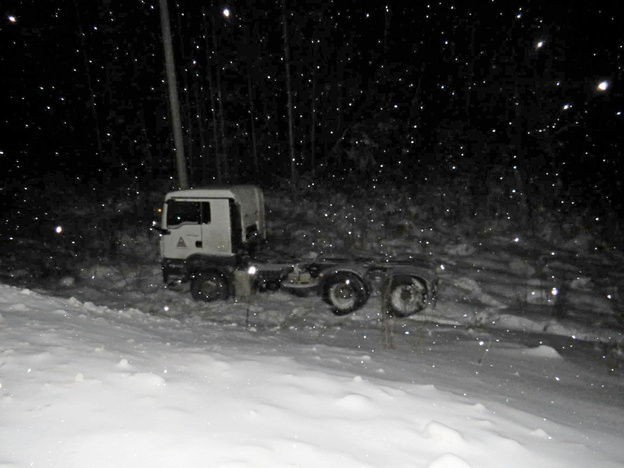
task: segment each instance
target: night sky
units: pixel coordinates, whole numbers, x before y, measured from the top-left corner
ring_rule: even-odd
[[[587,203],[609,212],[621,208],[622,174],[624,16],[617,2],[490,1],[474,2],[387,2],[364,8],[359,1],[286,2],[294,113],[295,150],[298,174],[322,180],[338,179],[369,183],[464,185],[472,192],[501,190],[510,196],[524,196],[541,204]],[[96,190],[114,184],[131,184],[141,187],[175,177],[158,5],[154,0],[114,2],[107,0],[85,1],[3,0],[0,9],[1,128],[0,161],[5,195],[25,185],[64,184]],[[221,3],[170,0],[169,4],[189,174],[193,185],[221,182],[258,182],[268,185],[289,174],[282,1],[236,1]],[[219,147],[227,161],[217,164]]]

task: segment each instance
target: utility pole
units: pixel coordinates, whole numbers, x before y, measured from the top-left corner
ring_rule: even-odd
[[[160,12],[164,51],[166,71],[169,94],[169,99],[171,111],[171,121],[173,128],[174,143],[176,155],[176,162],[179,187],[186,190],[189,186],[186,162],[184,151],[183,138],[176,78],[175,67],[167,2],[167,0],[160,0]]]

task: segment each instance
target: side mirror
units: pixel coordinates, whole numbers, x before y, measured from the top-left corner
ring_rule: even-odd
[[[152,224],[151,229],[152,229],[162,235],[165,235],[170,234],[170,231],[166,229],[163,229],[160,224],[156,221],[152,221]]]

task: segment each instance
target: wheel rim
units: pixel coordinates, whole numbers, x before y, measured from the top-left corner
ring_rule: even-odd
[[[391,305],[395,310],[404,314],[410,314],[422,309],[423,301],[423,293],[424,289],[419,285],[413,283],[411,284],[401,285],[393,289],[390,297]]]
[[[206,279],[201,282],[199,290],[200,294],[208,300],[213,300],[219,297],[221,286],[219,282],[213,279]]]
[[[341,310],[348,309],[354,306],[356,301],[356,297],[352,287],[347,280],[343,283],[334,284],[330,289],[330,296],[332,304],[338,309]]]

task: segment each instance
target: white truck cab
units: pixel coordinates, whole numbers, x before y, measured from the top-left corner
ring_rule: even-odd
[[[166,280],[183,279],[175,277],[184,275],[182,268],[185,263],[210,262],[226,265],[236,265],[241,255],[255,248],[258,243],[266,239],[266,231],[264,201],[262,190],[258,187],[249,185],[235,185],[224,187],[218,186],[177,191],[168,193],[165,197],[162,213],[160,248]]]

